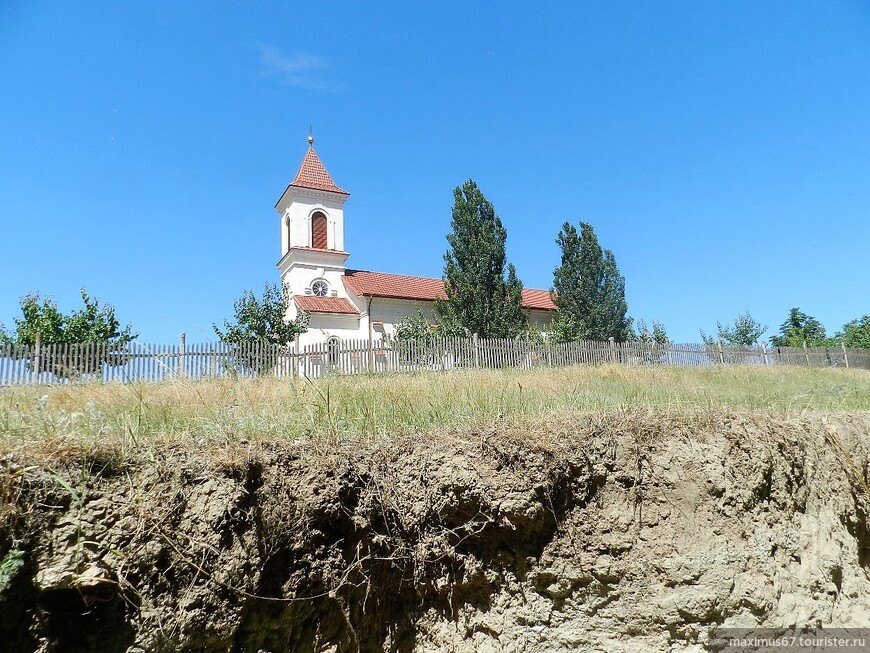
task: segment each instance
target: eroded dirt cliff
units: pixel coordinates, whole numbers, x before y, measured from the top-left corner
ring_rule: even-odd
[[[0,638],[4,650],[105,653],[119,651],[283,652],[550,651],[704,651],[711,625],[862,626],[870,622],[870,498],[868,492],[870,417],[863,415],[791,419],[745,414],[685,415],[639,412],[528,426],[504,425],[486,432],[396,436],[378,441],[238,443],[212,450],[175,449],[129,459],[109,451],[69,454],[51,464],[7,456],[0,469]]]

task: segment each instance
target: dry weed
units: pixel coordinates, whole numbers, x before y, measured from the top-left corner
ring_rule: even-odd
[[[685,419],[723,410],[762,411],[795,418],[810,412],[832,413],[870,410],[870,375],[866,371],[812,368],[717,366],[708,368],[579,366],[555,369],[521,370],[475,370],[383,376],[335,377],[313,381],[268,378],[233,380],[173,381],[156,384],[95,384],[49,387],[13,387],[0,389],[0,452],[19,453],[48,465],[60,460],[75,461],[91,469],[120,470],[131,461],[153,459],[168,448],[183,449],[193,456],[206,449],[226,458],[227,465],[240,465],[254,448],[273,442],[302,442],[333,453],[338,443],[361,438],[366,442],[432,432],[466,432],[508,427],[527,440],[541,439],[542,446],[556,446],[553,424],[583,423],[600,415],[610,416],[652,409],[658,416],[673,416],[673,432],[682,433]]]

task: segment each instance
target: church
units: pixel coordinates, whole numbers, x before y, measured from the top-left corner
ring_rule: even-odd
[[[418,309],[434,324],[434,300],[446,297],[442,279],[351,269],[345,266],[349,256],[344,239],[344,206],[350,194],[335,183],[315,151],[313,137],[309,135],[307,151],[296,175],[274,206],[280,217],[281,243],[281,258],[278,263],[282,282],[292,297],[287,319],[294,319],[299,312],[307,312],[310,316],[307,332],[300,336],[300,346],[353,339],[381,340],[394,333],[395,325],[406,315],[415,315]],[[542,332],[546,332],[556,309],[547,290],[523,289],[522,303],[530,322]]]

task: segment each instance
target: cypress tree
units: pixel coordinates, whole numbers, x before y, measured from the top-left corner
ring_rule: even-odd
[[[486,199],[474,181],[469,179],[460,187],[455,188],[451,223],[452,231],[447,237],[450,248],[445,254],[444,281],[447,300],[436,300],[435,309],[446,333],[475,333],[482,337],[514,337],[526,331],[527,319],[521,308],[522,284],[513,265],[507,263],[505,248],[507,234],[491,203]]]
[[[575,226],[565,222],[556,240],[562,251],[560,266],[554,270],[553,299],[558,311],[553,323],[553,336],[557,341],[566,342],[581,340],[605,340],[612,337],[619,341],[627,340],[630,330],[625,297],[625,279],[620,275],[613,252],[601,248],[591,225],[581,222],[579,235]]]

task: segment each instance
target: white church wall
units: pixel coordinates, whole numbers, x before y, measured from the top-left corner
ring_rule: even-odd
[[[335,336],[343,340],[354,339],[368,340],[370,322],[372,323],[371,336],[374,341],[395,335],[396,326],[405,315],[416,316],[418,308],[433,325],[436,321],[433,302],[376,298],[372,299],[371,314],[368,313],[369,298],[352,296],[348,297],[360,312],[360,316],[346,316],[327,314],[311,314],[308,332],[302,335],[301,344],[323,343],[328,337]],[[549,332],[553,315],[551,311],[529,310],[527,313],[530,325],[534,325],[540,333],[545,334]],[[291,319],[295,317],[295,311],[290,315]]]
[[[527,314],[530,326],[534,326],[540,333],[547,334],[551,329],[552,321],[555,311],[535,310],[528,310]]]
[[[374,298],[371,307],[371,321],[383,323],[383,327],[372,331],[376,334],[380,332],[387,335],[394,335],[396,326],[405,315],[416,316],[418,308],[431,324],[435,324],[437,321],[433,302],[427,301]],[[530,325],[534,325],[539,332],[545,334],[550,331],[553,312],[541,310],[527,310],[526,313],[529,319]],[[367,307],[359,307],[362,314],[366,315]],[[361,323],[361,329],[367,329],[367,324]],[[367,297],[362,299],[367,301]]]
[[[334,266],[319,265],[315,264],[296,264],[284,276],[285,285],[290,289],[291,295],[305,295],[314,280],[323,279],[328,283],[331,297],[332,290],[336,292],[336,297],[347,297],[342,279],[343,270]]]
[[[380,298],[374,298],[372,303],[371,318],[374,322],[383,322],[383,334],[391,335],[395,334],[395,326],[404,315],[416,316],[418,308],[431,323],[435,323],[434,303],[426,301],[403,300]]]
[[[299,337],[300,345],[322,344],[330,337],[335,336],[342,340],[360,339],[367,338],[367,334],[362,335],[360,325],[361,320],[358,316],[323,314],[311,314],[307,331]]]
[[[375,298],[372,307],[372,321],[383,322],[383,332],[391,335],[395,333],[395,325],[406,315],[415,316],[419,308],[431,325],[437,322],[434,306],[434,302]],[[530,325],[534,325],[539,332],[546,334],[550,330],[553,312],[541,310],[526,310]]]

